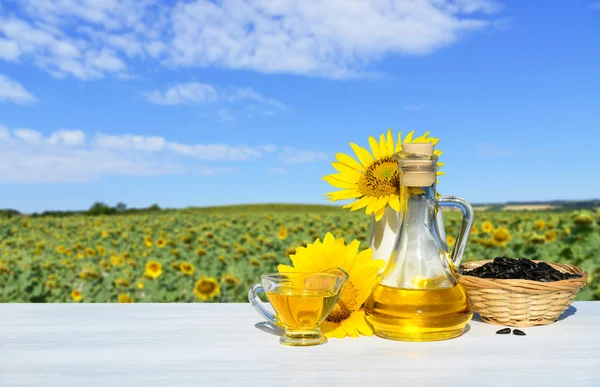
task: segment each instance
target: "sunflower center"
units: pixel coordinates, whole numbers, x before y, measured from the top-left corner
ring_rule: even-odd
[[[209,281],[204,281],[199,284],[198,288],[197,288],[200,293],[205,294],[210,294],[215,288],[215,284]]]
[[[358,187],[360,192],[366,196],[379,197],[394,194],[398,195],[400,189],[399,185],[400,181],[400,175],[398,171],[398,162],[390,157],[385,157],[374,161],[365,171],[364,171],[359,180]]]
[[[327,321],[334,322],[338,323],[349,318],[354,310],[354,309],[357,304],[357,300],[358,292],[353,285],[351,281],[347,281],[342,288],[337,302],[332,311],[326,319]]]

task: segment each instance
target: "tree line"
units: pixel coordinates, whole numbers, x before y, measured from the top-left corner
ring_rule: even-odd
[[[163,211],[158,204],[154,204],[148,207],[142,208],[128,208],[126,204],[121,202],[117,203],[115,206],[111,206],[103,202],[95,202],[88,210],[82,211],[44,211],[40,213],[36,212],[30,215],[32,217],[43,217],[47,216],[58,217],[64,217],[78,215],[88,215],[92,216],[105,215],[144,213]],[[0,218],[8,218],[25,215],[14,209],[0,209]]]

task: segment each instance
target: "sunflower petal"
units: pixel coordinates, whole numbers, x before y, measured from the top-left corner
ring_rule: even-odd
[[[376,221],[380,221],[382,218],[385,212],[385,208],[381,209],[376,211],[374,211],[375,219]]]
[[[414,130],[410,132],[409,132],[405,138],[403,142],[404,143],[411,143],[413,138]]]
[[[374,160],[372,156],[366,149],[361,147],[356,144],[352,143],[350,143],[350,145],[364,167],[367,167],[372,164]]]
[[[353,321],[354,325],[360,333],[361,334],[365,336],[372,336],[373,332],[371,328],[368,324],[365,317],[365,313],[364,310],[360,310],[353,313],[350,319]]]
[[[336,158],[339,162],[344,164],[351,168],[360,172],[364,169],[362,165],[352,157],[343,153],[336,153]]]
[[[355,201],[354,201],[342,206],[343,209],[347,209],[353,207],[358,200],[358,199]]]
[[[357,198],[363,195],[360,191],[351,189],[344,189],[344,190],[327,193],[324,195],[330,197],[331,201],[344,200]]]
[[[375,206],[377,202],[377,198],[371,197],[371,201],[368,204],[365,209],[365,214],[367,215],[371,215],[375,210]]]
[[[294,267],[287,265],[283,264],[279,264],[278,267],[278,271],[279,273],[296,272],[296,270]]]
[[[365,315],[364,311],[356,311],[351,314],[351,316],[345,320],[341,321],[341,325],[346,332],[348,336],[358,338],[363,331],[365,336],[369,336],[374,333],[369,329],[365,319]]]
[[[400,212],[400,203],[399,198],[398,196],[394,194],[395,195],[390,195],[390,198],[388,202],[391,208],[398,212]]]
[[[355,211],[369,205],[369,204],[376,199],[373,198],[368,196],[364,196],[353,204],[351,208],[351,211]]]
[[[393,130],[389,129],[387,135],[387,141],[386,145],[390,156],[393,155],[395,147],[394,146],[394,141],[392,131]]]
[[[414,139],[413,142],[417,143],[428,142],[427,136],[428,136],[430,132],[428,131],[422,135]]]
[[[398,133],[398,140],[396,144],[395,151],[396,153],[401,151],[402,147],[402,133],[400,130]]]
[[[324,176],[322,179],[326,181],[331,185],[338,188],[350,188],[348,189],[356,188],[356,183],[349,182],[342,180],[341,181],[338,175],[340,174],[334,174],[332,175]]]
[[[336,323],[328,321],[324,321],[321,326],[321,329],[324,335],[328,338],[333,338],[333,337],[341,339],[345,337],[346,337],[346,332],[340,323]]]
[[[331,244],[335,242],[335,239],[332,233],[331,232],[327,232],[323,240],[323,244]]]
[[[361,176],[361,172],[358,171],[350,167],[343,163],[337,162],[331,162],[332,166],[338,171],[342,174],[347,176],[347,178],[351,179],[358,182]]]
[[[380,154],[381,158],[388,156],[389,154],[387,147],[386,140],[384,134],[381,134],[380,137],[379,141],[380,145]]]
[[[385,196],[382,196],[378,198],[375,204],[374,211],[374,212],[378,212],[384,210],[389,200],[389,195]]]
[[[344,330],[346,333],[346,337],[350,337],[355,338],[359,337],[359,333],[357,328],[354,325],[349,319],[348,319],[341,321],[341,326]]]
[[[384,152],[381,152],[381,149],[379,145],[374,137],[370,136],[368,139],[369,144],[371,148],[373,156],[375,159],[379,159],[383,156],[380,155]]]

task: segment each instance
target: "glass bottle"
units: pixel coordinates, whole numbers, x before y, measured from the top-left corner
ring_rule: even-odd
[[[434,154],[434,144],[403,144],[403,151],[394,156],[399,160],[400,178],[400,202],[402,219],[393,251],[386,266],[381,280],[365,303],[366,319],[376,335],[389,339],[408,341],[432,341],[448,339],[460,336],[472,316],[470,301],[464,288],[458,281],[456,274],[473,224],[474,217],[471,205],[462,198],[451,196],[438,196],[436,190],[437,158]],[[446,252],[444,241],[440,237],[438,215],[441,206],[459,208],[464,217],[452,252]]]

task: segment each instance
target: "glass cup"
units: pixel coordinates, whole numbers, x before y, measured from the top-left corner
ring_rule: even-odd
[[[342,268],[333,268],[323,272],[311,273],[299,273],[295,272],[262,274],[260,284],[253,285],[248,294],[249,300],[253,307],[265,318],[272,323],[282,327],[286,331],[280,339],[281,344],[293,346],[306,346],[322,344],[328,341],[321,331],[321,324],[331,312],[338,299],[340,290],[350,276]],[[258,297],[259,292],[264,292],[276,314],[269,311]]]

